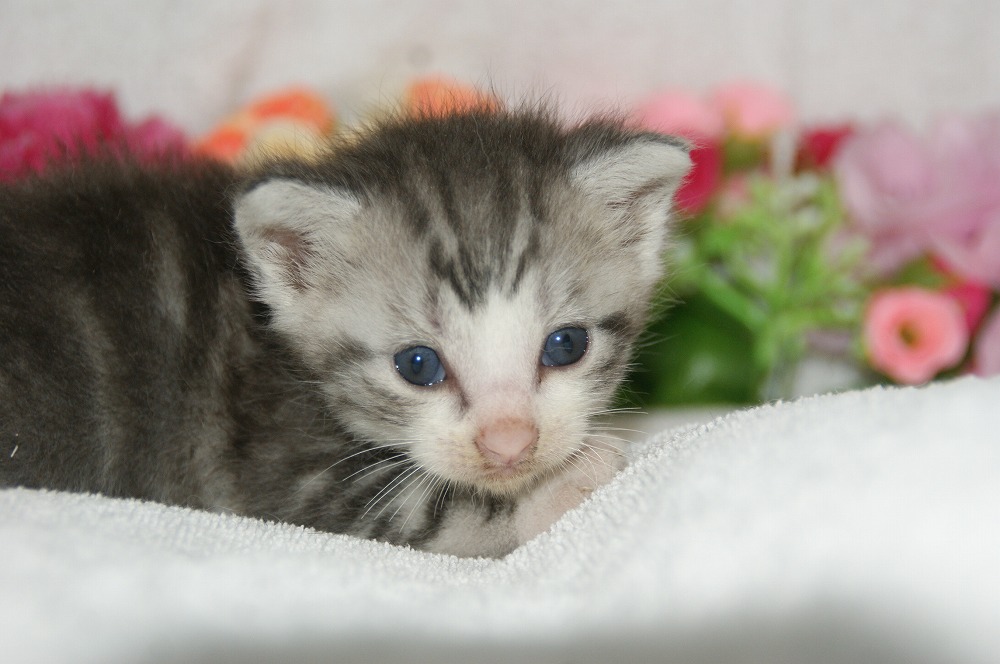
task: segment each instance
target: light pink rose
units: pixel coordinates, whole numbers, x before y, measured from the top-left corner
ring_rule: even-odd
[[[979,227],[963,232],[957,228],[953,232],[945,231],[932,235],[929,241],[930,249],[946,262],[950,270],[966,278],[989,284],[995,288],[1000,288],[1000,204],[996,209],[982,215],[979,220]],[[996,186],[1000,188],[1000,180]]]
[[[944,294],[919,288],[900,288],[877,292],[869,302],[864,319],[864,341],[872,366],[898,382],[909,384],[923,383],[931,379],[941,371],[957,364],[965,354],[969,341],[963,310],[955,300]]]
[[[684,91],[673,90],[659,93],[649,98],[636,109],[636,118],[642,126],[653,131],[682,136],[693,140],[697,143],[715,143],[721,139],[725,128],[723,116],[719,109],[702,98]]]
[[[890,274],[921,254],[927,246],[927,230],[938,187],[937,176],[927,149],[910,132],[894,124],[884,123],[856,133],[843,145],[835,161],[834,168],[842,198],[853,222],[872,243],[869,266],[875,274],[882,276]]]
[[[937,123],[925,137],[919,137],[899,125],[885,123],[858,132],[845,143],[835,161],[835,171],[844,204],[857,228],[872,241],[870,264],[876,276],[889,276],[909,261],[927,253],[941,257],[952,271],[968,280],[1000,287],[1000,115],[977,118],[950,118]]]
[[[950,206],[947,215],[934,220],[930,240],[931,250],[945,260],[954,272],[968,279],[1000,287],[1000,113],[973,118],[949,117],[936,124],[929,138],[930,148],[938,158],[938,167],[948,193]]]
[[[745,139],[756,140],[765,139],[780,130],[791,127],[796,122],[796,114],[793,104],[786,96],[770,88],[756,84],[737,82],[718,87],[710,96],[710,101],[722,115],[729,129],[738,136]]]
[[[973,368],[976,373],[982,376],[988,376],[1000,374],[1000,309],[996,309],[981,329],[975,344],[973,360]]]

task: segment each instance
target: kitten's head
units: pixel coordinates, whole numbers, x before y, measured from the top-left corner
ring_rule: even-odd
[[[516,492],[597,439],[587,440],[592,417],[606,406],[626,370],[633,342],[642,328],[651,295],[659,278],[673,194],[690,166],[684,144],[673,138],[628,130],[616,121],[595,120],[567,129],[540,113],[475,113],[435,119],[400,119],[381,124],[316,163],[273,163],[237,198],[236,228],[256,277],[258,297],[272,309],[274,327],[319,371],[332,409],[354,435],[375,445],[393,445],[440,479],[500,494]]]

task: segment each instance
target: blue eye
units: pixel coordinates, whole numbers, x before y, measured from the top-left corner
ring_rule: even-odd
[[[563,366],[572,364],[580,360],[587,350],[589,341],[587,332],[584,328],[566,327],[551,333],[547,338],[544,345],[540,360],[544,366]]]
[[[423,386],[430,386],[445,380],[445,370],[436,351],[428,347],[422,346],[416,346],[401,351],[394,356],[395,367],[397,371],[404,379],[413,384]]]

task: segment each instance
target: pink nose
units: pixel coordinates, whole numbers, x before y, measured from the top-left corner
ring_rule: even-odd
[[[475,441],[481,453],[488,461],[497,465],[513,466],[522,461],[531,454],[538,439],[537,429],[533,423],[521,419],[514,420],[507,419],[494,422],[482,428]]]

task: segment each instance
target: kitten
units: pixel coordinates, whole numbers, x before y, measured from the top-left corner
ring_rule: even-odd
[[[620,450],[591,428],[623,377],[660,271],[673,194],[690,165],[683,142],[598,118],[566,129],[544,113],[513,111],[385,121],[316,160],[278,160],[247,174],[202,161],[156,166],[91,163],[0,189],[0,485],[97,492],[264,517],[457,555],[501,556],[547,527],[621,467]]]

